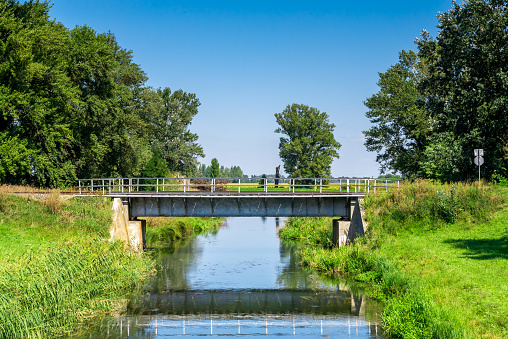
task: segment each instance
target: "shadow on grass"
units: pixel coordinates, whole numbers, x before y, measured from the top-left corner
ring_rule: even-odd
[[[489,260],[497,258],[508,259],[508,236],[502,236],[501,238],[495,239],[453,239],[445,240],[444,243],[451,244],[457,248],[465,250],[465,256],[472,259],[483,260]]]

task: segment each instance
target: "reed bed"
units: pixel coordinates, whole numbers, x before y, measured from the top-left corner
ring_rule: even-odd
[[[112,217],[110,201],[100,198],[82,198],[63,201],[56,195],[45,195],[45,199],[35,199],[30,196],[11,195],[10,190],[0,189],[0,338],[43,338],[72,335],[102,316],[120,311],[126,306],[127,298],[151,273],[151,261],[147,256],[129,253],[121,242],[111,243],[107,241]]]

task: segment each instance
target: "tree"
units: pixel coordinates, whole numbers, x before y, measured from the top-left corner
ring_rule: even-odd
[[[315,108],[300,104],[293,104],[288,106],[280,113],[275,113],[276,120],[279,125],[275,132],[284,135],[280,137],[279,148],[279,154],[284,164],[284,169],[291,177],[298,178],[322,178],[331,176],[331,164],[334,158],[339,158],[338,151],[341,147],[340,143],[335,140],[333,133],[335,125],[328,122],[328,116],[325,112],[321,112]]]
[[[366,100],[365,104],[369,110],[366,115],[374,126],[363,132],[366,138],[365,145],[368,151],[377,152],[377,161],[381,166],[381,174],[390,169],[401,173],[405,176],[415,176],[420,174],[425,148],[428,144],[428,138],[431,133],[433,120],[430,113],[422,104],[424,96],[419,87],[426,74],[426,65],[414,51],[402,51],[399,55],[399,62],[390,68],[384,73],[379,73],[379,92]]]
[[[170,171],[188,175],[196,175],[198,165],[197,156],[204,157],[203,148],[197,143],[198,135],[189,131],[189,126],[194,116],[198,113],[199,101],[195,94],[185,92],[181,89],[172,93],[169,88],[165,88],[156,90],[157,101],[155,110],[153,115],[148,118],[150,129],[152,149],[157,149],[161,150],[161,155],[167,162]]]
[[[482,168],[487,176],[497,173],[508,174],[508,114],[508,71],[506,66],[508,62],[508,12],[506,8],[506,1],[492,0],[469,0],[460,4],[454,3],[449,11],[438,16],[440,32],[434,41],[427,32],[423,32],[422,38],[417,40],[420,55],[429,61],[429,75],[423,84],[427,109],[431,111],[437,122],[432,137],[431,143],[426,150],[429,161],[423,166],[427,168],[427,173],[441,180],[458,180],[471,179],[477,177],[477,168],[473,163],[473,148],[485,148],[486,161]],[[448,165],[435,167],[431,164],[432,158],[437,159]]]
[[[220,176],[220,169],[218,160],[215,158],[213,158],[211,162],[210,175],[213,178],[219,178]]]

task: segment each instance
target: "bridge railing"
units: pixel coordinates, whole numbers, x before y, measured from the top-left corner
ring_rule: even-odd
[[[374,192],[381,190],[398,189],[401,179],[369,178],[271,178],[253,177],[255,178],[112,178],[78,179],[76,188],[80,195],[98,194],[107,195],[122,193],[147,192],[163,193],[161,192],[218,192],[231,193],[262,192],[266,193],[273,192],[308,192],[331,193],[335,192],[348,193],[361,193]]]

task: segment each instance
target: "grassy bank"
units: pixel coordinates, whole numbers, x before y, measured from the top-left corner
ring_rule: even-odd
[[[11,195],[12,187],[0,186],[0,338],[43,338],[75,335],[106,315],[123,311],[131,294],[139,288],[153,271],[154,263],[149,255],[129,253],[121,242],[109,243],[109,230],[112,220],[111,203],[109,199],[83,197],[78,199],[60,200],[58,191],[40,193],[33,190],[27,196]],[[163,218],[151,218],[148,222],[149,243],[156,245],[187,236],[194,232],[202,232],[219,226],[222,220],[174,219],[165,224]],[[15,188],[19,192],[25,188]]]
[[[129,255],[121,242],[113,243],[107,242],[112,216],[110,203],[107,199],[82,198],[63,201],[58,198],[58,191],[44,196],[39,194],[37,199],[8,194],[8,188],[0,187],[0,338],[42,338],[73,335],[84,325],[109,313],[121,311],[126,304],[129,293],[147,277],[152,261],[144,255]]]
[[[421,181],[410,185],[406,185],[398,191],[367,197],[365,203],[369,228],[367,236],[351,246],[340,248],[330,248],[331,230],[331,220],[321,219],[290,219],[286,230],[281,231],[281,238],[306,244],[302,253],[303,262],[317,271],[346,275],[357,281],[364,282],[370,286],[370,293],[385,304],[383,321],[386,332],[393,337],[414,338],[503,338],[508,337],[507,321],[508,309],[506,302],[508,283],[507,239],[508,225],[507,191],[486,185],[481,189],[467,185],[437,185]]]

